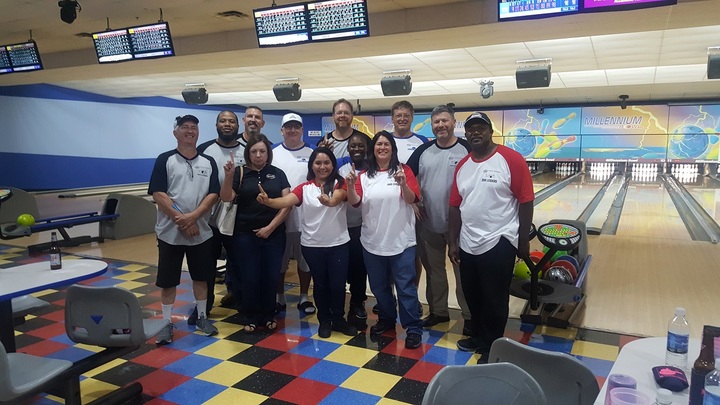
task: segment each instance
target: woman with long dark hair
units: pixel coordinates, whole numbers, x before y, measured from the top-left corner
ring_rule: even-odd
[[[307,182],[299,185],[290,193],[278,198],[271,198],[261,186],[256,201],[275,209],[285,209],[294,206],[301,210],[301,250],[310,269],[314,283],[314,293],[319,324],[318,335],[322,338],[329,338],[333,330],[352,336],[358,332],[354,326],[349,325],[344,317],[345,285],[347,275],[350,239],[347,228],[346,207],[346,185],[344,179],[338,174],[336,158],[330,149],[320,146],[309,156]]]
[[[416,241],[415,232],[415,218],[412,204],[419,201],[419,188],[413,172],[399,162],[396,144],[392,135],[385,130],[376,134],[373,140],[367,171],[357,174],[354,169],[346,176],[348,191],[348,201],[354,205],[360,204],[362,215],[361,243],[371,289],[377,300],[379,308],[379,318],[377,323],[370,328],[371,334],[380,334],[388,330],[394,330],[397,314],[395,301],[392,291],[392,284],[396,287],[401,325],[406,329],[405,347],[411,349],[420,348],[422,337],[422,322],[418,314],[419,310],[414,262]]]

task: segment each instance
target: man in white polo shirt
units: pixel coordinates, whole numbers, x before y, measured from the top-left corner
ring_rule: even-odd
[[[290,113],[283,116],[281,123],[281,131],[284,141],[273,146],[273,164],[285,173],[292,189],[307,181],[308,167],[308,160],[314,149],[303,141],[303,128],[302,119],[298,114]],[[277,292],[276,305],[277,310],[282,312],[286,307],[286,299],[284,293],[284,276],[287,272],[290,257],[295,257],[297,264],[297,270],[300,283],[300,298],[297,308],[305,314],[313,314],[317,309],[308,297],[311,278],[310,270],[302,254],[300,241],[301,235],[300,226],[301,222],[299,209],[293,208],[285,221],[286,231],[286,246],[283,259],[282,274]]]
[[[480,352],[478,363],[487,362],[489,350],[494,340],[503,336],[509,312],[509,291],[516,256],[522,259],[529,259],[529,233],[532,222],[534,193],[531,176],[524,158],[517,152],[502,145],[495,144],[492,139],[493,130],[491,121],[487,115],[481,112],[475,112],[465,121],[465,133],[472,152],[458,163],[451,188],[449,216],[449,257],[452,262],[459,265],[463,290],[472,318],[471,337],[457,341],[459,350]]]

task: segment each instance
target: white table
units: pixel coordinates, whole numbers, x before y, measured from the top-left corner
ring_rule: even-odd
[[[637,389],[655,398],[656,393],[659,388],[654,379],[652,371],[652,367],[665,365],[666,337],[653,337],[635,340],[625,345],[621,350],[609,374],[624,374],[634,377],[637,381]],[[689,367],[699,355],[701,343],[699,339],[691,339],[689,345]],[[689,388],[679,393],[673,393],[673,404],[687,404],[689,396]],[[605,400],[607,385],[607,379],[596,400],[594,405],[603,405]],[[685,371],[689,381],[690,377],[689,369]]]
[[[108,265],[104,261],[88,259],[80,260],[64,260],[62,268],[58,270],[50,270],[50,263],[46,261],[18,266],[0,269],[0,341],[8,352],[15,352],[14,334],[11,299],[20,296],[43,290],[64,286],[95,277],[104,273]]]

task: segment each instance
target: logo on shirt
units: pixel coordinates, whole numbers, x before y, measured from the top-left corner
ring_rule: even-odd
[[[270,180],[273,180],[277,177],[273,174],[269,173],[267,175],[266,173],[266,178]]]
[[[486,169],[487,170],[483,170],[481,177],[481,182],[494,183],[498,183],[498,178],[497,173],[491,172],[490,172]]]

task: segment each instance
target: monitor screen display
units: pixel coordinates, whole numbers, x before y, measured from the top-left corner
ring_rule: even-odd
[[[175,54],[168,24],[167,22],[160,22],[155,24],[99,32],[92,35],[99,63],[108,63],[119,62],[137,59],[157,58],[161,57],[174,56]]]
[[[676,0],[583,0],[583,11],[587,12],[604,11],[618,11],[622,10],[643,8],[678,4]]]
[[[369,36],[369,31],[368,14],[366,0],[331,0],[308,3],[307,9],[311,41],[319,41],[345,39],[349,39]]]
[[[530,19],[549,17],[561,15],[573,14],[580,11],[580,7],[579,2],[582,0],[499,0],[498,5],[498,17],[499,21]]]
[[[308,42],[309,37],[306,6],[303,4],[296,4],[292,5],[279,6],[261,9],[255,9],[253,12],[259,47],[280,46]]]
[[[40,70],[44,68],[36,44],[33,40],[23,43],[8,45],[3,45],[0,50],[0,74]]]

